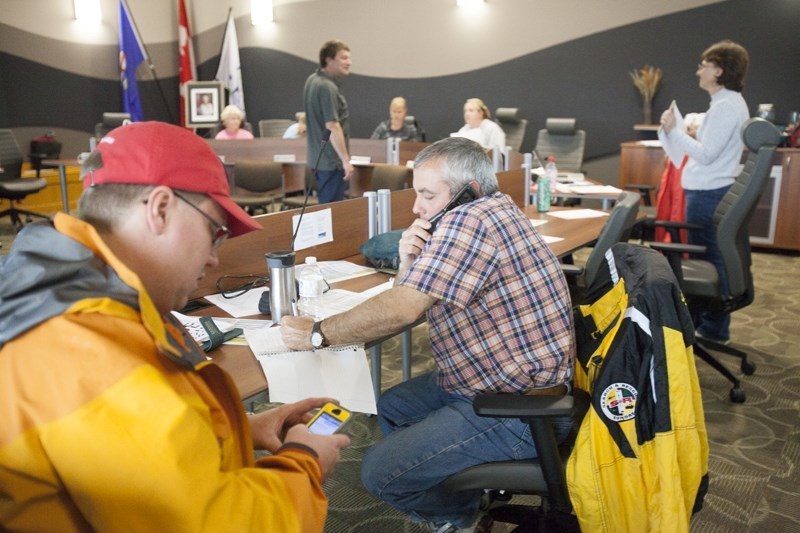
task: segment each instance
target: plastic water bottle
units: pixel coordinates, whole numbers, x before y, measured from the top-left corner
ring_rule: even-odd
[[[316,261],[316,257],[310,256],[305,259],[305,264],[297,275],[299,298],[298,309],[300,316],[308,316],[318,320],[322,320],[321,300],[324,290],[325,282],[320,268]]]
[[[551,196],[555,192],[557,180],[558,172],[554,156],[549,156],[548,161],[545,168],[545,174],[549,177],[550,183],[549,182]]]

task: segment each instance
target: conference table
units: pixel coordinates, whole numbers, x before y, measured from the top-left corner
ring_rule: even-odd
[[[561,258],[595,242],[607,218],[605,216],[593,218],[565,219],[554,217],[552,213],[573,208],[554,206],[549,213],[540,213],[533,207],[525,207],[524,212],[531,220],[545,220],[548,222],[535,226],[541,235],[562,239],[548,244],[556,256]],[[229,373],[236,384],[243,400],[253,397],[268,390],[268,384],[260,364],[249,347],[226,344],[209,353],[210,358]],[[372,274],[331,284],[332,288],[361,292],[390,280],[390,275],[382,271]],[[372,374],[376,391],[380,391],[380,354],[372,359]],[[214,307],[209,307],[193,313],[197,315],[226,316],[224,312]],[[360,255],[339,258],[358,264],[366,264],[365,258]],[[366,348],[380,343],[388,338],[371,342]],[[226,245],[235,246],[237,239],[233,239]],[[251,318],[266,318],[263,314]],[[411,365],[405,360],[403,365]],[[228,250],[232,255],[237,252]],[[240,246],[247,246],[246,242]]]
[[[599,200],[602,204],[602,210],[610,209],[619,196],[623,192],[621,189],[599,182],[591,178],[586,177],[579,173],[575,173],[575,178],[571,179],[568,174],[559,174],[560,179],[555,185],[554,189],[551,193],[552,199],[560,199]],[[531,189],[530,200],[531,204],[535,204],[536,200],[536,192],[535,179],[533,179]]]

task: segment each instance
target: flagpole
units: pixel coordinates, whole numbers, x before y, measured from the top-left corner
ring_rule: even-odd
[[[135,35],[144,53],[145,59],[155,82],[163,104],[164,104],[170,123],[175,124],[175,119],[169,106],[159,79],[156,72],[155,66],[151,60],[145,44],[141,37],[138,27],[126,0],[121,0],[125,6],[125,8],[129,15],[130,24],[132,24]]]
[[[225,28],[223,33],[223,37],[221,43],[219,55],[221,63],[222,59],[222,52],[224,49],[228,27],[229,20],[232,15],[232,6],[230,6],[228,14],[226,20]],[[218,70],[219,68],[219,62],[218,64]]]

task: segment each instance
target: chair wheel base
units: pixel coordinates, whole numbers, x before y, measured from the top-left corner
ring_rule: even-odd
[[[754,373],[756,369],[756,365],[748,361],[744,360],[743,360],[740,367],[743,374],[748,375],[748,376],[753,374]]]
[[[734,403],[744,403],[746,400],[746,395],[745,390],[739,387],[735,387],[730,390],[729,397],[730,401]]]

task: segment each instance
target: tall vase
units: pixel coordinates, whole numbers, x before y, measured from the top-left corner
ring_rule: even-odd
[[[644,98],[642,106],[643,118],[643,124],[649,125],[653,123],[652,116],[652,99]]]

